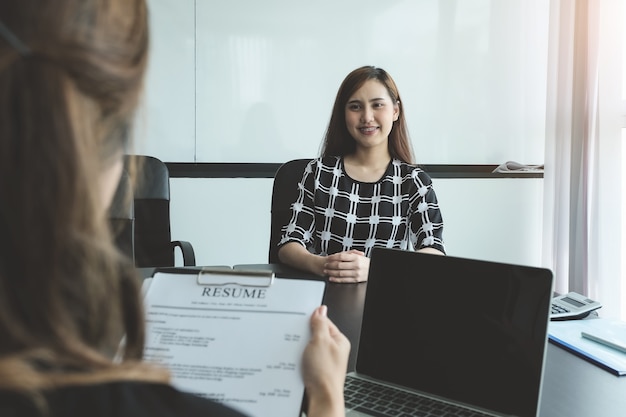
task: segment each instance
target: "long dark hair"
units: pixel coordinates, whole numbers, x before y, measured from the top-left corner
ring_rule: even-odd
[[[148,52],[148,21],[145,0],[21,0],[0,2],[0,18],[5,28],[0,43],[0,332],[0,388],[28,390],[72,378],[69,368],[87,376],[101,371],[112,375],[124,367],[140,366],[144,340],[143,315],[134,268],[113,246],[102,206],[99,184],[101,173],[120,158],[128,141],[128,130],[142,87]],[[121,353],[121,365],[112,360],[125,334],[125,346]]]
[[[377,80],[385,86],[393,102],[399,106],[399,116],[389,135],[388,147],[391,157],[409,163],[414,163],[413,153],[404,114],[403,106],[398,89],[393,79],[385,70],[372,66],[364,66],[354,70],[346,76],[337,93],[330,120],[322,146],[321,156],[343,156],[351,154],[356,151],[356,142],[347,129],[345,118],[346,105],[351,96],[368,80]]]

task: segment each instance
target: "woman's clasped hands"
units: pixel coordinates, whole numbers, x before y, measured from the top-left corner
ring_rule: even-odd
[[[362,282],[367,281],[370,263],[370,259],[361,251],[352,249],[348,251],[340,252],[326,256],[324,267],[324,273],[328,278],[330,282],[343,283]]]

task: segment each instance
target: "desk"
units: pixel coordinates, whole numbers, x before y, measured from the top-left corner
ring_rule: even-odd
[[[626,416],[626,377],[618,377],[548,342],[540,411],[540,417],[609,417]],[[354,370],[358,345],[363,306],[367,284],[340,284],[328,283],[323,301],[328,307],[328,315],[348,338],[352,345],[348,367],[349,371]],[[235,265],[234,269],[273,270],[277,277],[292,278],[317,279],[321,278],[279,265],[253,264]],[[141,274],[147,277],[149,271],[145,270]]]

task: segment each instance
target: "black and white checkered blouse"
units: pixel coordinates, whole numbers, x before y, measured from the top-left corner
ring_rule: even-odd
[[[376,183],[367,183],[354,180],[346,174],[342,158],[334,157],[313,159],[307,166],[298,187],[299,195],[292,207],[291,221],[281,229],[283,233],[279,245],[294,241],[300,243],[314,253],[322,256],[352,249],[361,250],[369,257],[373,246],[405,249],[431,247],[444,252],[442,236],[443,223],[437,200],[430,177],[421,168],[394,159],[390,163],[383,177]]]

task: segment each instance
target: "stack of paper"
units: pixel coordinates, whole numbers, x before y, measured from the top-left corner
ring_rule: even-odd
[[[544,168],[544,165],[531,165],[523,164],[513,161],[507,161],[494,169],[492,173],[504,173],[535,172],[543,172]]]

